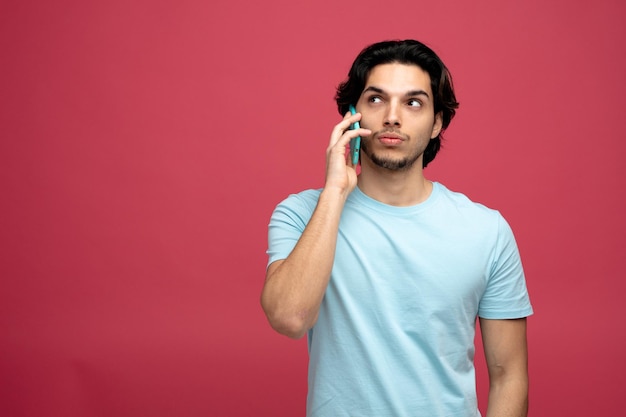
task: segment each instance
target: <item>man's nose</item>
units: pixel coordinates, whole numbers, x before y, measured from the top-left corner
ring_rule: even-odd
[[[401,124],[399,112],[399,105],[396,103],[390,102],[387,108],[387,111],[385,115],[384,124],[386,126],[400,127]]]

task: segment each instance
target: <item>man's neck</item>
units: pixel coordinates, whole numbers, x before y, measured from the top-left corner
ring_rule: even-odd
[[[403,171],[393,171],[375,166],[369,165],[361,166],[361,172],[358,178],[358,186],[361,191],[368,196],[376,200],[389,205],[398,206],[411,206],[424,202],[430,195],[433,188],[433,184],[423,176],[423,170],[421,166],[414,166],[407,170]],[[417,161],[416,165],[422,162]]]

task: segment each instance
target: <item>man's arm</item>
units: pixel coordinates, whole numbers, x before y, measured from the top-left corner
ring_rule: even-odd
[[[261,304],[272,327],[278,332],[293,338],[300,338],[315,324],[323,297],[328,284],[334,259],[339,222],[346,199],[357,183],[356,171],[350,160],[346,159],[346,146],[350,139],[360,135],[365,136],[371,133],[368,129],[347,130],[350,124],[360,120],[360,114],[352,116],[348,113],[344,118],[333,130],[327,152],[326,183],[310,220],[293,250],[286,259],[273,262],[266,271],[266,279],[261,298]]]
[[[528,387],[526,319],[501,320],[481,319],[480,324],[490,383],[487,413],[487,417],[526,417],[528,408]]]

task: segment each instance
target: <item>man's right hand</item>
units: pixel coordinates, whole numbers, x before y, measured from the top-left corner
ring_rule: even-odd
[[[354,130],[349,130],[350,125],[361,120],[361,114],[359,113],[352,115],[349,111],[344,117],[342,121],[335,126],[331,134],[330,142],[327,151],[326,177],[325,190],[337,190],[346,198],[356,186],[357,182],[356,168],[352,161],[350,155],[346,153],[346,149],[351,139],[361,136],[369,136],[372,132],[368,129],[361,128]]]

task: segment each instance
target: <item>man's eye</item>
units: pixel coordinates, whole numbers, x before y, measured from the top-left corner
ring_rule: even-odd
[[[382,101],[380,97],[376,96],[371,96],[373,97],[370,97],[369,101],[372,103],[380,103]]]
[[[421,102],[417,100],[410,100],[408,103],[409,106],[414,107],[421,107]]]

